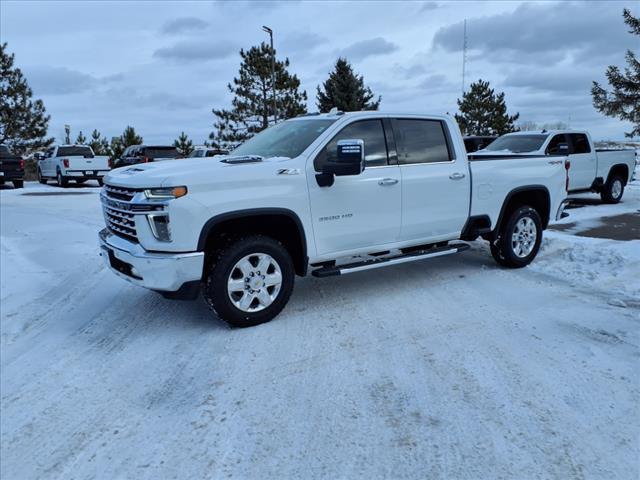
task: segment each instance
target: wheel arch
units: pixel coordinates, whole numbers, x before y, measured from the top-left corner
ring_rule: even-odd
[[[623,177],[623,180],[625,187],[628,182],[629,178],[629,169],[628,165],[624,164],[616,164],[611,167],[607,179],[608,183],[614,175],[619,174]]]
[[[307,246],[306,237],[303,225],[297,214],[291,210],[284,208],[255,208],[227,212],[212,217],[205,223],[200,232],[197,249],[206,253],[214,247],[227,235],[251,234],[262,234],[280,241],[290,254],[294,265],[296,274],[300,276],[306,275],[308,265]]]
[[[550,195],[548,189],[543,185],[528,185],[515,188],[508,193],[504,200],[496,223],[492,232],[492,236],[496,236],[506,218],[519,206],[524,205],[528,205],[537,210],[542,220],[543,229],[547,228],[550,216]]]

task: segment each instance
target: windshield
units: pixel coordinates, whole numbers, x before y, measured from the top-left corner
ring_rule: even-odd
[[[81,156],[85,158],[93,158],[94,156],[90,147],[82,146],[72,146],[68,147],[59,147],[58,149],[57,156]]]
[[[273,126],[263,131],[250,139],[231,152],[231,156],[258,155],[264,157],[284,157],[293,158],[299,155],[336,120],[330,119],[315,119],[313,120],[300,120],[286,121]]]
[[[544,134],[521,135],[505,135],[497,139],[485,148],[484,151],[508,151],[514,153],[520,153],[536,151],[541,148],[548,135]]]

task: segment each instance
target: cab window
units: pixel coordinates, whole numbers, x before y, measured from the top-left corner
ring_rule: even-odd
[[[553,137],[547,146],[546,153],[552,155],[560,153],[560,145],[565,144],[569,145],[565,134],[558,134]]]
[[[398,160],[399,164],[433,163],[441,162],[448,162],[452,160],[443,124],[440,120],[428,120],[398,119],[393,121],[393,127],[398,153]]]
[[[380,119],[373,120],[364,120],[355,122],[346,126],[326,145],[316,157],[314,161],[314,168],[317,172],[321,172],[324,165],[330,161],[336,161],[337,149],[337,143],[339,140],[352,139],[360,139],[364,141],[365,162],[366,167],[379,166],[386,166],[388,162],[388,155],[383,126]]]
[[[573,149],[572,154],[579,154],[590,153],[591,150],[589,144],[586,134],[569,134],[572,142]]]

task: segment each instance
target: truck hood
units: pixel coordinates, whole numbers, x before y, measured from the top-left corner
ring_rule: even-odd
[[[258,162],[246,163],[227,163],[222,160],[234,157],[224,157],[204,158],[194,158],[138,164],[112,170],[104,179],[106,183],[116,186],[135,188],[149,188],[188,185],[206,178],[209,182],[226,177],[239,169],[250,169],[254,171],[266,168],[272,169],[274,163],[291,162],[288,157],[275,157],[264,159]]]

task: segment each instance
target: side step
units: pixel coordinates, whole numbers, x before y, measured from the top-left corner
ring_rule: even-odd
[[[460,252],[471,248],[467,243],[456,243],[441,247],[436,247],[412,252],[391,257],[373,259],[336,266],[323,267],[312,271],[312,275],[318,277],[323,277],[347,274],[380,267],[416,261]]]

